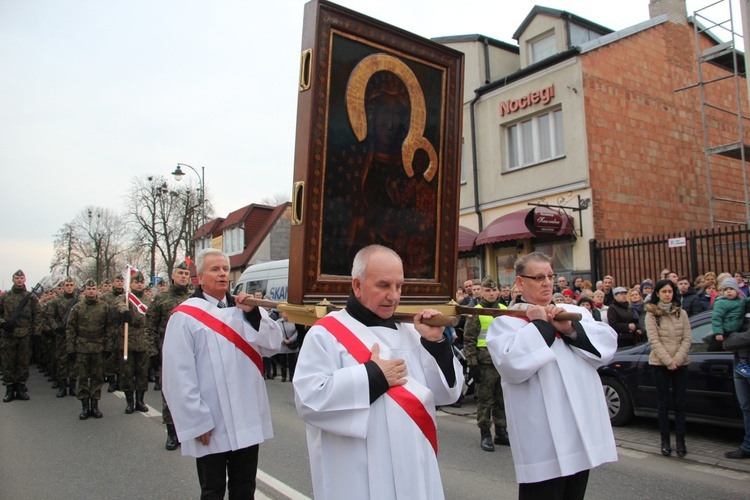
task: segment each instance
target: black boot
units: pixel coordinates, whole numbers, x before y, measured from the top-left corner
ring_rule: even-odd
[[[52,383],[51,388],[56,389],[57,389],[60,387],[60,383],[58,379],[55,378]]]
[[[481,429],[481,440],[480,444],[481,448],[485,451],[494,452],[494,446],[490,429]]]
[[[22,384],[16,384],[15,398],[22,401],[27,401],[30,399],[27,393],[27,388],[24,384],[20,383]]]
[[[495,433],[494,444],[508,446],[510,446],[509,438],[506,427],[495,425]]]
[[[173,424],[167,424],[167,431],[168,435],[166,443],[165,448],[170,451],[176,450],[179,444],[179,441],[177,437],[175,428]]]
[[[663,456],[671,456],[672,451],[670,442],[670,438],[669,435],[662,435],[661,440],[661,452]]]
[[[69,381],[69,388],[68,392],[70,396],[75,396],[76,394],[76,379],[74,378],[70,378]]]
[[[678,434],[676,437],[676,453],[678,457],[685,457],[687,453],[685,442],[685,436],[683,433],[682,435]]]
[[[153,390],[156,391],[160,391],[161,389],[160,383],[158,379],[154,382],[154,385]]]
[[[143,391],[136,391],[136,396],[135,409],[136,409],[141,412],[148,412],[149,410],[147,405],[145,405],[143,400],[144,398],[145,392]]]
[[[56,397],[59,398],[65,397],[67,394],[67,384],[65,380],[63,379],[58,382],[59,391],[56,393]]]
[[[107,391],[108,393],[112,393],[116,391],[117,389],[116,375],[110,375],[106,378],[109,383]]]
[[[93,417],[98,419],[103,417],[103,415],[99,409],[98,406],[98,400],[96,399],[91,398],[90,401],[90,413]]]
[[[13,401],[15,398],[15,384],[8,384],[6,387],[6,393],[3,399],[3,402],[7,403]]]
[[[88,419],[89,415],[89,400],[90,399],[86,398],[81,400],[82,406],[82,411],[79,415],[79,420],[84,420]]]
[[[125,411],[126,414],[130,414],[134,413],[134,396],[133,391],[125,391],[126,406]]]

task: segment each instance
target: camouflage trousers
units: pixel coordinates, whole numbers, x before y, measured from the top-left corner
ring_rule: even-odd
[[[162,411],[162,419],[164,424],[169,425],[174,425],[174,423],[169,408],[162,392],[162,400],[163,404]]]
[[[42,338],[43,348],[43,363],[51,375],[56,376],[57,370],[57,361],[55,349],[56,349],[56,337],[53,332],[52,334],[44,334]]]
[[[76,357],[73,370],[77,379],[78,389],[76,396],[80,400],[89,398],[100,399],[101,395],[101,390],[104,380],[103,366],[104,362],[102,353],[76,353]]]
[[[489,430],[493,422],[497,426],[506,427],[506,418],[503,395],[500,376],[494,365],[480,364],[481,374],[481,382],[476,386],[477,406],[477,424],[480,429],[485,430]]]
[[[32,350],[31,339],[30,335],[25,337],[4,337],[2,344],[1,355],[3,376],[4,383],[7,385],[18,383],[26,383],[29,378],[29,365],[31,361]]]
[[[128,360],[121,360],[121,366],[118,384],[121,391],[142,391],[144,392],[148,390],[148,372],[150,361],[150,357],[147,352],[140,352],[128,351]]]
[[[72,363],[68,360],[67,353],[67,345],[65,336],[57,335],[55,337],[55,355],[57,362],[57,369],[56,376],[59,381],[71,377],[72,371]]]

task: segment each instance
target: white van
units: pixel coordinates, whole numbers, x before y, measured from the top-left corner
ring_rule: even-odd
[[[257,291],[261,291],[265,299],[267,295],[270,300],[284,302],[287,300],[288,288],[288,279],[289,259],[266,262],[249,266],[241,275],[234,289],[234,296],[243,291],[252,295]]]

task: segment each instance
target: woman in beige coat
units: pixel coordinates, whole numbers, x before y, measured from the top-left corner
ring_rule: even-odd
[[[668,280],[660,280],[655,286],[649,301],[644,308],[647,314],[645,320],[646,330],[651,349],[649,358],[658,399],[658,418],[661,437],[661,451],[664,456],[671,456],[669,412],[670,384],[672,388],[675,419],[676,451],[678,456],[683,457],[687,454],[685,443],[685,396],[687,384],[689,357],[688,353],[691,345],[691,330],[687,313],[681,309],[680,302],[677,298],[674,284]]]

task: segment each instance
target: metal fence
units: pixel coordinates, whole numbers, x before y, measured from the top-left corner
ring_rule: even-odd
[[[750,233],[746,224],[738,224],[707,229],[692,230],[681,233],[647,236],[640,238],[602,241],[590,240],[591,270],[594,283],[606,275],[613,276],[616,284],[629,286],[640,282],[647,277],[657,281],[664,268],[693,280],[698,276],[710,271],[717,273],[740,271],[746,273],[750,272],[750,259],[748,253]]]

